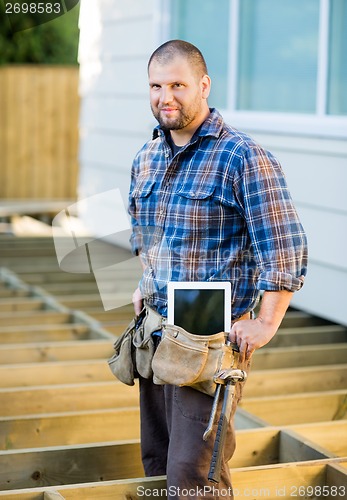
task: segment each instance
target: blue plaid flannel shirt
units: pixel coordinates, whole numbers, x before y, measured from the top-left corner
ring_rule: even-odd
[[[282,290],[296,291],[302,287],[307,268],[307,245],[305,233],[293,204],[281,167],[277,160],[249,137],[226,124],[217,110],[212,109],[210,115],[186,145],[174,157],[163,130],[159,126],[154,129],[153,137],[137,154],[133,162],[129,201],[129,209],[133,230],[131,238],[132,251],[141,255],[145,268],[139,287],[149,305],[166,317],[167,311],[167,292],[166,285],[168,281],[230,281],[232,286],[232,318],[236,319],[255,307],[261,290],[277,291]]]

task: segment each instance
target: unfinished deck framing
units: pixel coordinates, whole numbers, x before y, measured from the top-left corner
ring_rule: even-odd
[[[104,312],[93,275],[65,273],[59,270],[51,238],[19,238],[0,236],[1,267],[0,276],[0,498],[29,500],[48,499],[111,499],[137,498],[136,494],[147,491],[147,498],[165,498],[165,477],[144,478],[140,459],[138,389],[121,384],[113,378],[106,361],[113,353],[112,343],[132,318],[132,306],[128,305],[108,312]],[[305,490],[306,498],[314,498],[315,489],[326,487],[326,498],[345,498],[347,490],[347,328],[293,310],[288,312],[278,333],[270,344],[255,354],[252,371],[245,388],[245,395],[237,414],[237,450],[230,464],[236,496],[255,498],[292,498]],[[125,263],[124,280],[128,277]]]

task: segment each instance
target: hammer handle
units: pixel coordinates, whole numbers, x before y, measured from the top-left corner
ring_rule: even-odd
[[[219,420],[218,425],[210,466],[210,469],[208,475],[208,480],[214,483],[219,483],[221,474],[221,466],[224,444],[228,426],[228,420],[226,416],[222,413]]]

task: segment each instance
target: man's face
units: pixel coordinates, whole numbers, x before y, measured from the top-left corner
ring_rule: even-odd
[[[169,130],[182,130],[189,126],[200,125],[201,119],[206,111],[207,101],[210,85],[209,77],[206,75],[202,77],[197,75],[192,66],[184,57],[178,57],[167,63],[161,63],[154,59],[151,63],[149,69],[150,102],[152,111],[154,116],[162,127]]]

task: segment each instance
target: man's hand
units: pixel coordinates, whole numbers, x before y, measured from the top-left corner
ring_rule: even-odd
[[[272,324],[266,324],[259,318],[253,319],[236,321],[233,326],[229,335],[229,340],[233,343],[237,344],[239,348],[241,356],[241,360],[250,358],[255,350],[267,344],[275,334],[277,330]]]
[[[134,292],[132,298],[135,314],[138,316],[140,313],[143,307],[143,298],[141,292],[139,288],[137,288]]]
[[[230,342],[237,344],[240,350],[241,360],[250,358],[255,350],[267,344],[275,335],[280,325],[291,300],[293,293],[285,290],[280,291],[271,291],[264,292],[258,317],[253,320],[244,320],[236,321],[233,325],[230,332],[229,337]]]

